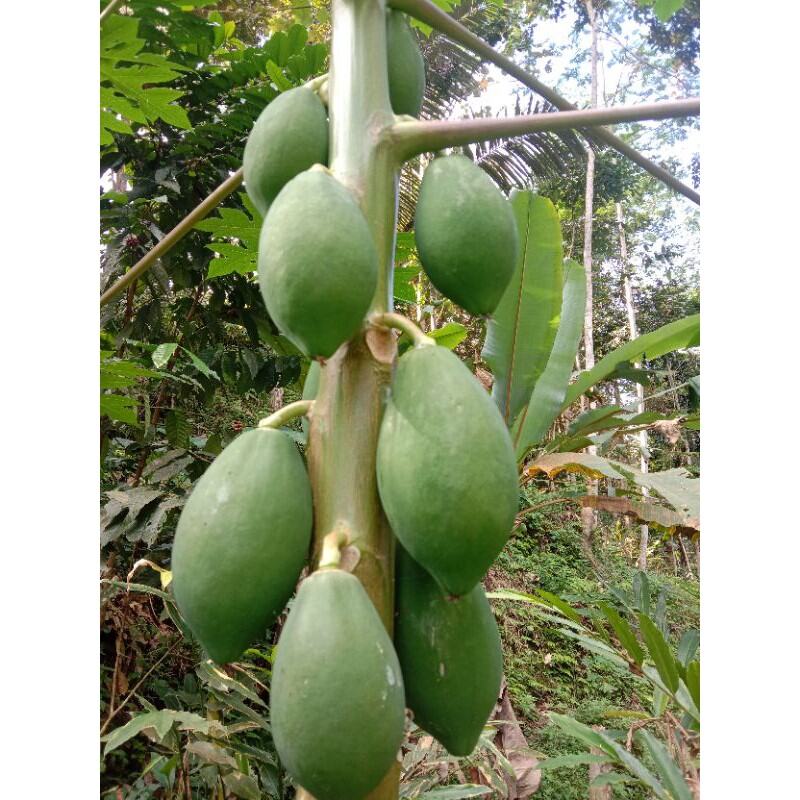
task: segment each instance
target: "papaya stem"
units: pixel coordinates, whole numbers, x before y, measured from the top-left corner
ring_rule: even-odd
[[[577,110],[575,106],[558,93],[541,82],[507,57],[499,53],[487,43],[439,8],[430,0],[390,0],[389,5],[397,10],[402,11],[431,27],[492,63],[543,97],[559,110],[568,111]],[[593,140],[610,146],[672,189],[699,205],[700,201],[699,193],[687,186],[665,169],[651,161],[606,128],[597,127],[585,133]]]
[[[412,121],[398,121],[384,131],[384,135],[391,141],[399,158],[405,160],[424,152],[433,152],[444,148],[492,139],[524,135],[539,131],[551,131],[587,127],[593,125],[695,116],[700,114],[700,101],[696,97],[683,100],[559,112],[498,118],[478,118],[458,120]]]
[[[436,342],[433,338],[426,335],[417,325],[407,318],[399,314],[393,312],[373,313],[368,319],[373,325],[397,329],[406,334],[411,338],[415,347],[435,346]]]
[[[123,2],[125,0],[110,0],[110,1],[103,10],[100,15],[100,24],[102,25],[113,13]]]
[[[310,80],[303,85],[303,88],[307,88],[317,93],[318,93],[325,82],[327,82],[329,76],[327,72]]]
[[[300,400],[287,405],[265,418],[260,420],[257,427],[261,429],[270,428],[278,428],[297,417],[310,415],[312,409],[314,404],[314,400]]]
[[[340,523],[337,527],[323,538],[322,552],[318,566],[318,569],[333,568],[338,568],[341,560],[341,549],[350,543],[350,537],[348,529],[344,524]]]

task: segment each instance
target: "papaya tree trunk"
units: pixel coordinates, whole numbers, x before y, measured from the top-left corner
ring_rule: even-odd
[[[635,309],[633,300],[624,224],[624,218],[621,202],[616,202],[616,221],[617,221],[623,282],[623,293],[628,321],[629,337],[631,341],[639,336]],[[649,540],[649,528],[648,524],[641,524],[640,529],[640,541],[638,567],[641,571],[647,571],[647,556]],[[649,472],[649,452],[647,430],[640,430],[637,435],[640,453],[640,460],[639,467],[641,472],[645,473]],[[636,385],[637,403],[637,413],[642,414],[645,410],[644,386],[637,381]],[[646,497],[650,494],[646,487],[642,487],[642,494]],[[641,363],[637,361],[633,364],[636,369],[641,368]]]
[[[584,242],[583,256],[586,281],[586,301],[584,317],[584,366],[586,370],[592,369],[595,364],[593,330],[593,212],[594,195],[595,155],[591,142],[587,142],[587,166],[585,187]],[[596,18],[592,0],[585,0],[591,33],[591,87],[590,105],[593,109],[597,104],[597,63],[598,59]],[[597,518],[595,509],[587,506],[581,509],[583,535],[587,548],[591,549],[591,542]],[[587,494],[594,495],[598,494],[598,481],[594,479],[587,479]],[[596,447],[592,444],[586,451],[592,455],[596,455]]]
[[[369,328],[344,345],[324,364],[309,432],[308,464],[314,499],[314,563],[318,563],[323,537],[337,526],[345,526],[359,557],[353,573],[359,578],[391,636],[393,616],[393,573],[394,539],[379,502],[375,468],[378,431],[396,350],[393,334],[387,329]],[[380,275],[371,310],[377,312],[391,311],[391,288],[397,201],[397,166],[388,145],[379,141],[378,132],[394,120],[389,101],[386,52],[386,13],[384,0],[333,0],[329,95],[330,139],[330,167],[335,177],[352,191],[369,223],[380,258]],[[370,800],[394,800],[398,795],[399,761],[369,796]]]

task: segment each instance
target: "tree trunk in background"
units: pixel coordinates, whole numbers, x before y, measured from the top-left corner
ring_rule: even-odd
[[[621,267],[622,273],[624,298],[627,314],[630,340],[634,340],[639,335],[633,301],[624,225],[622,205],[619,201],[616,205],[616,217],[618,229]],[[647,551],[649,540],[649,527],[643,523],[640,527],[640,546],[638,564],[639,570],[646,571],[647,567]],[[640,453],[640,461],[639,468],[643,473],[647,473],[649,469],[649,456],[647,432],[643,430],[637,434]],[[644,386],[640,383],[636,383],[637,406],[636,411],[640,414],[645,411],[644,398]],[[649,494],[646,487],[642,487],[642,493],[645,497]],[[641,368],[641,362],[634,362],[634,368]]]
[[[585,191],[584,240],[583,260],[586,278],[586,301],[584,317],[584,367],[587,371],[595,366],[593,331],[593,298],[592,255],[595,152],[587,142],[587,166]],[[584,0],[589,20],[591,33],[591,92],[590,107],[597,106],[597,68],[598,58],[596,18],[592,0]],[[589,507],[585,507],[580,510],[584,538],[589,546],[596,521],[596,511]],[[590,478],[587,482],[587,493],[596,495],[598,491],[598,481]],[[590,446],[586,451],[592,455],[596,455],[596,447]]]
[[[697,574],[698,581],[700,578],[700,542],[698,537],[694,541],[694,546],[696,558]]]

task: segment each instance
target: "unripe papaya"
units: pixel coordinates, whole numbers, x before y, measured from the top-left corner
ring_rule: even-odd
[[[400,358],[379,433],[377,452],[377,478],[381,502],[394,532],[408,553],[436,579],[446,593],[456,596],[467,594],[481,579],[510,534],[518,503],[517,473],[514,453],[506,426],[489,395],[454,353],[441,346],[413,348]]]
[[[258,258],[258,279],[267,309],[280,330],[309,357],[328,357],[360,328],[377,286],[378,255],[368,223],[352,195],[335,177],[321,168],[302,173],[291,180],[280,193],[267,214],[260,234]]]
[[[375,608],[356,576],[336,568],[323,568],[302,582],[279,640],[271,683],[271,719],[273,739],[281,761],[293,779],[319,800],[361,800],[379,783],[397,756],[404,732],[404,692],[400,667],[394,647]]]
[[[398,11],[390,10],[387,15],[387,55],[390,103],[395,114],[402,115],[419,116],[425,90],[425,70],[424,61],[415,36],[404,14]]]
[[[252,641],[263,635],[284,607],[293,591],[309,551],[312,523],[311,487],[302,457],[287,434],[274,429],[255,429],[240,434],[214,461],[195,486],[179,518],[172,553],[172,585],[176,602],[188,625],[213,660],[222,664],[236,659]]]
[[[467,756],[472,752],[497,700],[502,676],[502,650],[496,623],[482,586],[477,584],[468,594],[456,599],[446,598],[432,577],[398,546],[396,574],[396,617],[395,644],[403,673],[407,705],[413,711],[415,723],[439,740],[453,756]]]
[[[245,145],[243,157],[244,184],[249,197],[263,217],[280,191],[287,182],[316,163],[327,164],[329,135],[326,109],[318,95],[309,88],[299,87],[287,91],[277,96],[259,115]]]
[[[415,235],[421,263],[431,281],[438,290],[470,313],[477,315],[490,314],[495,310],[514,273],[518,251],[518,234],[512,207],[486,173],[465,156],[453,155],[434,159],[424,172],[415,215]]]

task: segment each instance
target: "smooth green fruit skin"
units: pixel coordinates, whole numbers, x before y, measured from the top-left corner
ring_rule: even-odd
[[[473,590],[503,547],[511,531],[518,504],[517,472],[513,449],[506,426],[487,392],[455,355],[444,347],[430,346],[411,349],[400,358],[379,434],[377,453],[377,479],[382,504],[393,531],[407,551],[437,580],[447,594],[461,596]]]
[[[470,313],[476,315],[491,314],[496,308],[513,275],[519,249],[517,227],[511,205],[494,184],[486,173],[465,156],[455,155],[435,158],[424,172],[415,215],[416,243],[422,265],[430,280],[439,291]]]
[[[309,357],[328,358],[361,327],[376,290],[378,275],[378,254],[366,219],[350,192],[330,174],[321,170],[310,170],[292,179],[279,194],[265,218],[260,236],[258,259],[258,275],[261,292],[270,315],[281,331]]]
[[[473,750],[498,698],[502,675],[502,650],[497,626],[482,586],[478,585],[458,600],[446,598],[433,578],[399,546],[396,563],[396,611],[395,644],[403,673],[407,702],[417,724],[438,739],[453,756],[469,756]]]
[[[389,89],[391,106],[395,114],[402,115],[419,116],[425,91],[425,70],[424,61],[418,45],[417,39],[408,22],[405,15],[398,11],[390,11],[387,15],[387,54]]]
[[[310,484],[303,460],[291,439],[283,432],[267,429],[245,431],[221,452],[195,486],[179,518],[172,554],[172,585],[176,602],[189,627],[213,660],[221,664],[235,660],[252,642],[265,633],[290,598],[307,557],[312,529],[312,505]]]
[[[403,738],[405,705],[402,675],[394,647],[372,603],[357,578],[339,569],[322,569],[302,582],[278,644],[271,685],[271,724],[276,749],[290,776],[318,800],[361,800],[381,781],[397,756]]]
[[[301,87],[286,91],[270,102],[257,119],[245,145],[243,160],[244,184],[248,195],[263,217],[282,188],[290,180],[316,163],[326,164],[328,156],[329,132],[326,110],[318,95],[308,88]]]

